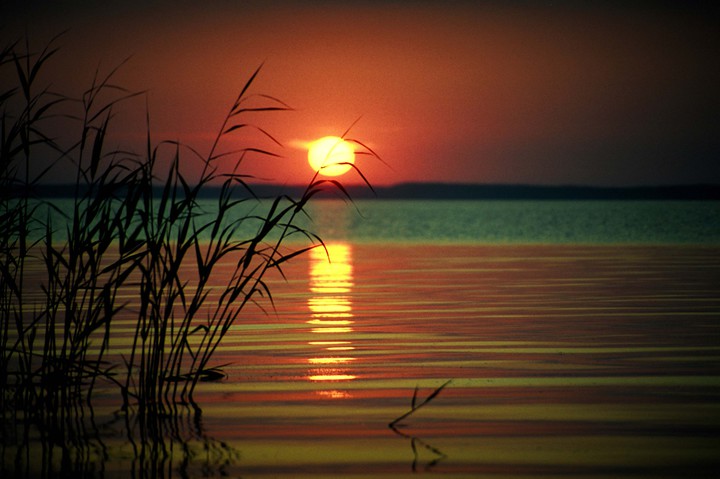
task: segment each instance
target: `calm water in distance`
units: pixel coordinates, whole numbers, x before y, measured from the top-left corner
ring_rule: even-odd
[[[531,201],[509,200],[359,200],[353,204],[338,200],[320,200],[310,204],[309,212],[312,219],[301,218],[300,223],[328,240],[350,240],[356,243],[418,243],[541,244],[720,244],[720,202],[714,201]],[[264,214],[270,202],[247,202],[247,213]],[[201,200],[200,206],[209,215],[215,214],[216,206],[213,200]],[[71,211],[71,200],[53,200],[55,206],[64,211]],[[239,234],[250,234],[257,229],[259,223],[249,221]],[[58,240],[62,235],[62,218],[56,214],[53,222],[58,232]]]
[[[602,201],[489,201],[485,200],[455,201],[376,201],[357,201],[357,212],[352,212],[344,217],[345,222],[334,228],[324,228],[327,235],[358,242],[412,242],[435,243],[451,242],[500,244],[557,243],[720,243],[720,202]],[[325,202],[312,205],[319,222],[339,215],[341,205]],[[344,229],[348,238],[341,238]]]

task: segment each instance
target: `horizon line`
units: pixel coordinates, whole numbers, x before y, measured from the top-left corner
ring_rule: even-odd
[[[694,200],[720,200],[720,184],[712,183],[676,184],[624,186],[604,186],[561,184],[556,185],[521,183],[473,183],[451,182],[424,182],[418,181],[368,187],[364,184],[342,184],[352,199],[536,199],[621,199]],[[307,188],[307,184],[287,184],[267,182],[248,182],[248,187],[259,197],[286,195],[300,195]],[[32,195],[40,197],[73,197],[76,186],[70,183],[36,184],[29,192],[20,186],[13,192],[17,195]],[[332,197],[345,196],[342,191],[328,184],[328,188],[319,195],[321,199]],[[212,196],[220,189],[222,185],[207,185],[200,196]],[[238,192],[244,191],[240,186]]]

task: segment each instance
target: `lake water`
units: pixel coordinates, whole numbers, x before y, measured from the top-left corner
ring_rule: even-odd
[[[410,201],[360,200],[353,209],[340,201],[325,201],[314,203],[312,213],[325,237],[361,243],[386,242],[439,243],[528,244],[611,244],[615,243],[658,244],[720,244],[720,202],[656,201],[530,201],[508,200],[484,201]]]
[[[440,200],[359,200],[352,204],[339,200],[321,200],[310,204],[309,211],[313,221],[300,217],[300,224],[321,234],[324,239],[348,241],[355,243],[420,243],[443,244],[449,243],[492,244],[709,244],[720,245],[720,201],[596,201]],[[64,237],[64,218],[54,210],[50,210],[57,240]],[[270,203],[251,200],[242,211],[262,214],[267,211]],[[72,200],[58,199],[52,202],[58,211],[72,212]],[[213,200],[200,200],[200,208],[210,216],[217,208]],[[239,234],[250,235],[257,231],[258,223],[248,221]],[[42,238],[46,232],[38,230],[37,236]]]
[[[720,461],[720,204],[711,202],[396,202],[360,201],[354,206],[335,201],[319,201],[313,207],[314,227],[327,240],[331,263],[319,249],[295,260],[285,270],[289,280],[271,279],[276,311],[249,310],[234,327],[213,363],[226,365],[227,380],[201,385],[195,397],[203,411],[183,410],[163,427],[162,454],[140,448],[132,439],[137,426],[117,419],[111,391],[79,419],[85,436],[74,445],[48,444],[39,428],[29,427],[14,447],[4,435],[2,478],[16,472],[31,477],[83,471],[89,477],[407,477],[416,476],[465,478],[590,477],[596,478],[716,477]],[[451,384],[394,430],[387,423],[409,410],[416,386],[420,402],[449,379]]]

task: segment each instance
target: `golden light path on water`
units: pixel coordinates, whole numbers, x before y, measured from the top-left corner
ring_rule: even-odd
[[[354,331],[351,294],[354,285],[353,280],[352,249],[348,243],[330,243],[324,248],[316,248],[310,251],[309,268],[309,289],[312,295],[307,302],[312,317],[306,322],[312,326],[311,333],[329,338],[308,341],[309,345],[320,348],[320,356],[308,358],[309,365],[318,366],[310,370],[307,379],[311,381],[349,381],[357,378],[350,368],[351,363],[357,359],[348,355],[338,356],[334,354],[340,351],[345,353],[354,349],[352,341],[343,338]],[[350,397],[349,392],[332,391],[318,391],[319,395],[330,397]]]

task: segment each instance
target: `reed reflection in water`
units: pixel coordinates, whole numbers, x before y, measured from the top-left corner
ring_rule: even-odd
[[[353,280],[352,249],[348,243],[331,243],[324,248],[316,248],[310,253],[309,287],[311,294],[307,302],[311,315],[307,323],[311,325],[311,332],[319,337],[307,343],[319,350],[318,355],[308,359],[308,363],[313,367],[306,378],[311,381],[346,381],[358,378],[349,366],[357,359],[349,354],[355,349],[347,334],[353,333],[353,318],[351,292],[354,285]],[[323,391],[319,394],[332,397],[348,397],[346,392],[330,391]]]

